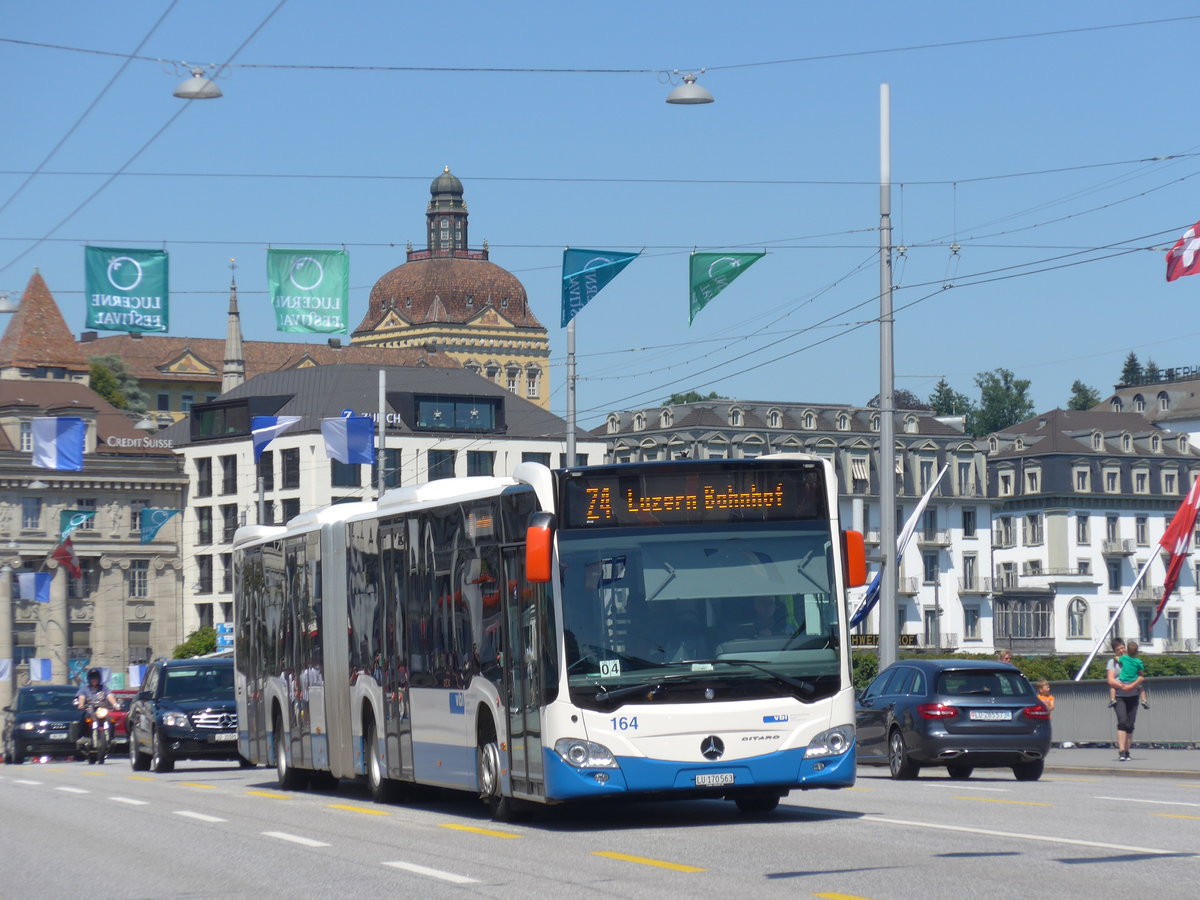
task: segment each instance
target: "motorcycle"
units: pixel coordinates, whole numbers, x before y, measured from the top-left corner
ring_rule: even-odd
[[[89,764],[104,764],[112,742],[112,728],[111,711],[106,703],[89,703],[85,708],[82,718],[81,735],[76,745],[80,756],[86,758]]]

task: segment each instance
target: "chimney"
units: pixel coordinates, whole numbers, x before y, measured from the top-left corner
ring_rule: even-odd
[[[80,336],[80,343],[87,343],[94,342],[98,337],[98,333],[95,331],[83,331]]]
[[[328,346],[333,349],[338,350],[342,349],[342,343],[340,338],[333,337],[328,339]]]

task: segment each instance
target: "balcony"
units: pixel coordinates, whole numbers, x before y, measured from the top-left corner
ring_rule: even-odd
[[[959,634],[943,632],[937,635],[913,635],[916,640],[916,647],[941,651],[954,651],[959,648]]]
[[[877,529],[864,531],[864,540],[866,544],[880,544],[880,531]]]
[[[992,592],[992,579],[985,577],[972,577],[958,579],[958,590],[960,595],[965,594],[987,594]]]
[[[1136,542],[1132,539],[1105,539],[1102,543],[1102,554],[1109,556],[1132,556],[1136,551]]]
[[[993,590],[997,594],[1055,594],[1054,588],[1048,583],[1044,573],[1040,575],[1025,574],[1019,577],[1014,573],[998,574],[995,580]]]
[[[946,531],[926,531],[922,530],[917,532],[916,537],[919,545],[928,546],[948,547],[951,543],[950,533]]]
[[[914,595],[918,593],[920,584],[920,579],[916,577],[902,577],[897,579],[897,594],[902,595]]]
[[[1131,599],[1138,601],[1158,601],[1162,599],[1164,588],[1161,586],[1153,586],[1147,585],[1143,582],[1137,586],[1132,595]]]

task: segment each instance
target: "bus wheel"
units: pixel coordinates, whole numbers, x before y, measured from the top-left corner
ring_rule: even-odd
[[[739,811],[744,814],[753,815],[759,815],[772,812],[778,807],[781,797],[777,792],[748,792],[734,796],[734,800]]]
[[[273,738],[276,761],[277,786],[283,790],[300,790],[304,788],[306,780],[301,772],[292,767],[288,758],[285,735],[280,714],[276,712],[273,725]]]
[[[501,755],[496,739],[488,734],[477,749],[477,763],[480,797],[488,807],[495,821],[511,821],[515,814],[515,801],[503,796]]]
[[[378,803],[394,802],[397,798],[397,793],[395,782],[385,777],[384,772],[377,750],[378,746],[376,726],[373,721],[368,721],[364,734],[364,764],[367,775],[368,786],[373,800]]]

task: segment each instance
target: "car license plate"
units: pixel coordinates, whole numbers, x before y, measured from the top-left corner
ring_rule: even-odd
[[[237,733],[233,732],[228,733],[220,733],[213,736],[215,741],[233,741],[237,739]]]
[[[66,740],[69,738],[69,734],[66,732],[54,732],[49,734],[50,740]]]
[[[696,786],[720,786],[732,784],[736,781],[734,773],[706,773],[696,775],[694,780]]]
[[[970,710],[969,717],[971,720],[994,721],[1011,721],[1012,715],[1011,710]]]

